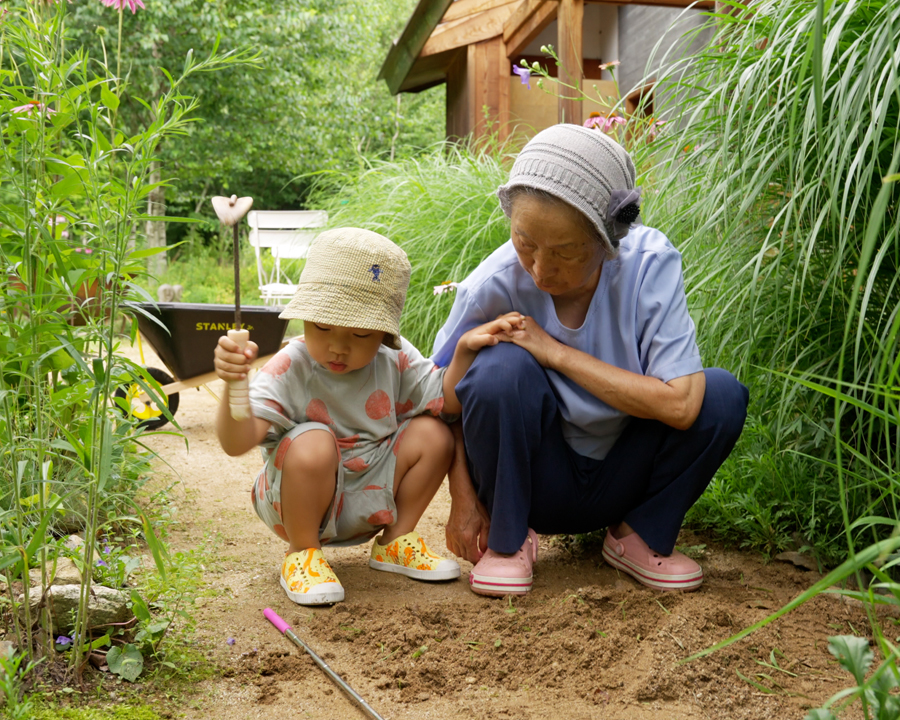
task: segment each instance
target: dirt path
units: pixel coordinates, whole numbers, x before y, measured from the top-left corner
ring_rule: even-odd
[[[466,579],[470,565],[463,562],[463,579],[448,584],[427,585],[367,568],[368,546],[325,551],[346,589],[347,600],[333,607],[301,608],[288,601],[276,580],[285,545],[255,517],[248,492],[261,461],[255,452],[234,460],[220,451],[212,426],[216,401],[204,390],[183,391],[177,416],[191,446],[187,453],[180,438],[159,436],[150,443],[174,468],[159,464],[159,476],[182,478],[173,495],[181,520],[169,540],[177,550],[212,542],[215,560],[206,570],[216,595],[197,599],[199,643],[222,670],[222,677],[200,684],[187,707],[172,708],[190,720],[242,720],[266,717],[326,719],[364,717],[304,654],[282,637],[261,615],[270,606],[385,718],[609,719],[642,720],[800,718],[849,683],[827,651],[827,636],[868,629],[862,609],[832,598],[820,598],[726,650],[685,666],[677,662],[760,619],[808,587],[819,576],[784,563],[765,565],[755,557],[725,550],[706,539],[683,532],[680,545],[708,545],[703,562],[707,580],[699,592],[665,594],[646,589],[602,563],[598,547],[576,555],[559,538],[542,537],[533,593],[515,600],[491,600],[471,594]],[[443,489],[427,512],[419,529],[438,552],[445,552],[443,526],[450,500]],[[772,689],[765,693],[739,675]]]

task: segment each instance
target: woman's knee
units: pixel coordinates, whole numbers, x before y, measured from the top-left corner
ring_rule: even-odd
[[[507,398],[520,398],[522,390],[527,389],[531,396],[538,382],[550,386],[545,371],[528,351],[511,343],[502,342],[495,346],[482,349],[476,357],[467,373],[457,385],[456,391],[463,405],[474,401],[495,407]]]
[[[733,374],[721,368],[709,368],[704,371],[706,378],[706,389],[703,407],[703,412],[711,416],[708,421],[713,421],[727,435],[736,439],[742,431],[746,417],[749,400],[749,390],[735,378]]]

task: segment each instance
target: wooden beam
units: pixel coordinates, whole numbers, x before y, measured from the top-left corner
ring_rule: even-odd
[[[547,2],[547,0],[524,0],[515,13],[509,20],[504,28],[504,42],[508,43],[509,37],[531,18],[539,8]]]
[[[465,49],[461,48],[430,56],[416,61],[399,88],[399,92],[419,92],[446,81],[449,77],[448,71],[459,53],[465,54]]]
[[[498,7],[505,4],[520,2],[522,0],[457,0],[450,5],[441,21],[442,23],[455,20]]]
[[[486,138],[492,133],[497,133],[497,139],[502,143],[508,137],[510,113],[510,83],[511,67],[502,38],[498,35],[492,38],[469,46],[467,62],[469,99],[468,103],[469,123],[473,136],[476,140]]]
[[[712,10],[715,6],[714,0],[700,0],[696,2],[689,0],[584,0],[585,3],[617,5],[640,5],[679,8],[685,8],[692,7],[702,10]]]
[[[582,105],[581,101],[573,98],[581,87],[582,70],[581,65],[582,60],[584,0],[561,0],[557,20],[558,30],[557,41],[558,45],[556,49],[560,60],[560,81],[576,86],[576,90],[560,88],[561,94],[558,101],[558,122],[581,124]]]
[[[504,26],[504,40],[507,46],[507,52],[510,57],[517,55],[529,45],[557,16],[559,4],[558,0],[545,0],[529,18],[519,25],[515,25],[518,15],[511,17]]]
[[[396,94],[430,36],[453,0],[420,0],[399,39],[394,42],[379,72],[378,79],[385,79],[391,94]]]
[[[420,58],[454,49],[459,47],[468,46],[502,35],[504,23],[512,15],[516,8],[515,4],[509,3],[478,14],[467,19],[447,30],[433,35],[426,43],[419,54]]]

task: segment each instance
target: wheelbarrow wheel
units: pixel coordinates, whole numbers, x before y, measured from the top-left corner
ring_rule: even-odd
[[[168,422],[168,418],[158,406],[151,401],[145,401],[140,399],[144,392],[138,383],[131,383],[119,387],[115,392],[115,397],[124,399],[130,409],[126,414],[140,420],[139,427],[152,430],[162,427]],[[146,367],[147,373],[162,386],[175,382],[173,378],[163,370],[153,367]],[[173,417],[177,410],[180,398],[179,393],[174,393],[166,397],[169,412]]]

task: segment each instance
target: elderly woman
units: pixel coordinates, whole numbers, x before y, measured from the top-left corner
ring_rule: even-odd
[[[450,317],[435,339],[434,360],[446,366],[461,333],[501,314],[518,310],[525,320],[498,345],[483,350],[456,389],[464,410],[456,460],[450,476],[451,512],[446,531],[448,550],[475,563],[469,578],[472,591],[486,596],[530,591],[539,534],[582,533],[607,528],[602,554],[608,563],[652,588],[692,590],[703,582],[702,568],[673,548],[686,512],[702,493],[742,432],[749,391],[725,370],[703,368],[685,296],[680,254],[662,233],[639,223],[640,188],[635,188],[635,167],[627,152],[602,132],[564,123],[540,132],[522,149],[498,198],[511,223],[511,240],[495,251],[459,286]]]

